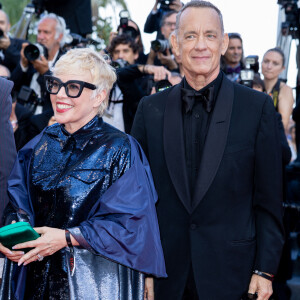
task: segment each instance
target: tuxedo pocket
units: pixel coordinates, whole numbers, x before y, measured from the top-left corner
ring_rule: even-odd
[[[251,238],[253,239],[249,239],[235,240],[229,241],[229,243],[233,246],[241,246],[246,245],[244,246],[251,245],[256,242],[256,238]]]

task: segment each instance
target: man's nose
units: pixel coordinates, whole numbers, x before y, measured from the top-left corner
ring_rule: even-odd
[[[122,52],[121,51],[118,55],[118,59],[124,59],[124,53]]]
[[[207,47],[205,39],[206,38],[200,37],[198,38],[197,38],[195,46],[195,49],[200,49],[198,50],[205,49]]]

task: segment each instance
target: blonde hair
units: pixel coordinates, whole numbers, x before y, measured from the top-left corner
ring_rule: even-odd
[[[63,74],[67,74],[71,71],[75,71],[76,73],[80,73],[82,71],[89,71],[91,75],[92,79],[92,84],[96,85],[97,89],[93,91],[92,97],[95,97],[99,94],[104,90],[106,91],[107,95],[105,99],[101,104],[99,108],[98,115],[102,116],[108,104],[108,100],[110,91],[117,78],[114,68],[109,65],[102,55],[95,51],[89,48],[76,48],[70,50],[60,58],[52,69],[53,74],[54,76]]]

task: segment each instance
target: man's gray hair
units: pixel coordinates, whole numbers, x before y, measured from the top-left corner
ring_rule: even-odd
[[[223,17],[221,12],[216,6],[211,3],[207,1],[197,0],[191,0],[190,2],[186,3],[178,13],[176,17],[176,25],[175,32],[176,36],[178,35],[179,25],[181,16],[184,10],[185,10],[188,8],[210,8],[216,11],[219,17],[221,28],[222,36],[224,33],[224,28],[223,21]]]
[[[53,13],[51,13],[43,16],[39,21],[37,25],[38,27],[40,23],[46,19],[51,19],[56,21],[56,29],[55,38],[58,39],[61,33],[63,37],[60,42],[60,47],[63,47],[65,43],[66,37],[66,36],[68,32],[66,28],[66,24],[65,19]]]

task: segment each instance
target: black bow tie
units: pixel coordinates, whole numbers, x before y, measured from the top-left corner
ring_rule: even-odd
[[[195,100],[202,101],[203,105],[207,112],[211,112],[213,105],[213,94],[214,86],[212,86],[202,91],[204,92],[199,92],[194,90],[182,88],[181,89],[182,100],[184,101],[185,107],[185,111],[186,113],[192,110]]]

